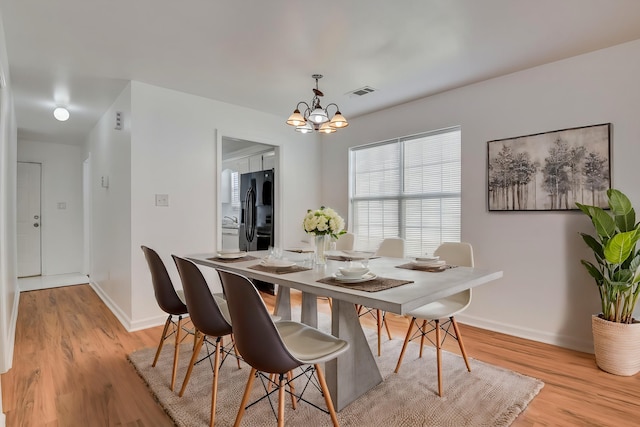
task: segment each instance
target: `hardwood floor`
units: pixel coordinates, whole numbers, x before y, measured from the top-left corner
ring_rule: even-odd
[[[138,349],[156,345],[163,328],[157,327],[133,333],[126,331],[88,285],[73,286],[21,293],[13,368],[2,376],[3,408],[6,412],[7,426],[168,426],[172,423],[155,401],[126,359],[126,354]],[[604,373],[597,368],[592,355],[577,352],[467,326],[461,325],[467,352],[470,357],[541,379],[545,382],[544,388],[515,422],[513,426],[636,426],[640,424],[640,376],[620,377]],[[401,316],[387,315],[394,338],[403,339],[409,322]],[[458,353],[456,342],[448,341],[444,347]],[[275,298],[265,294],[265,301],[272,307]],[[375,327],[373,320],[362,320],[366,327]],[[320,311],[329,312],[328,304],[321,302]],[[292,292],[293,302],[300,303],[299,294]]]

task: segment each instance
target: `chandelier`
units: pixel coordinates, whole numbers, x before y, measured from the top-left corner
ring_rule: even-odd
[[[341,113],[338,106],[334,103],[329,104],[324,109],[320,104],[320,97],[325,96],[318,88],[318,80],[324,77],[320,74],[313,74],[312,77],[316,83],[316,87],[312,90],[314,94],[310,104],[302,101],[297,104],[296,108],[286,122],[289,125],[294,126],[296,131],[303,133],[309,133],[315,131],[323,133],[333,133],[338,129],[343,128],[348,126],[348,122]],[[331,106],[335,107],[336,112],[330,120],[328,111]],[[305,107],[302,113],[300,111],[300,105]]]

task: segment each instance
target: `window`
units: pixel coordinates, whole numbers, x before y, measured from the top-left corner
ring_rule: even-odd
[[[240,212],[240,196],[239,175],[240,175],[238,171],[233,171],[231,175],[231,203],[232,211],[233,215],[239,218]]]
[[[376,248],[385,237],[403,237],[406,241],[406,255],[413,256],[432,252],[444,241],[460,241],[461,141],[461,132],[459,127],[410,136],[350,149],[350,197],[352,230],[357,237],[356,248]]]

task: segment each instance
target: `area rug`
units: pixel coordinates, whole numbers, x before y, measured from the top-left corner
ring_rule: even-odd
[[[471,372],[467,372],[463,359],[455,354],[443,351],[443,397],[437,396],[437,375],[435,353],[433,347],[425,346],[423,357],[418,359],[418,344],[409,343],[399,374],[393,373],[402,345],[402,339],[383,340],[382,356],[376,358],[384,381],[338,413],[340,426],[486,426],[490,427],[509,426],[544,386],[542,381],[470,358]],[[196,366],[183,398],[178,396],[191,354],[192,345],[182,344],[175,392],[169,390],[173,351],[170,345],[165,346],[156,367],[151,367],[155,348],[145,348],[127,356],[152,393],[177,426],[184,427],[208,426],[211,400],[212,372],[210,364],[205,362]],[[239,370],[234,359],[228,358],[220,369],[218,399],[215,424],[219,426],[233,426],[250,369],[244,362]],[[332,426],[330,416],[302,401],[294,411],[288,397],[285,410],[285,420],[287,426]],[[247,409],[242,422],[243,426],[276,426],[276,420],[269,403],[266,399]],[[303,397],[325,409],[324,401],[319,392],[309,387]],[[264,391],[256,379],[250,402],[263,396]],[[365,329],[371,348],[377,346],[376,332]],[[320,316],[321,329],[328,324],[327,316]],[[300,391],[302,384],[297,383],[296,390]],[[277,409],[277,393],[273,404]]]

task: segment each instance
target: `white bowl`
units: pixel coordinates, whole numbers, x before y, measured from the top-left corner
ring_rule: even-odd
[[[342,267],[338,269],[341,271],[340,272],[344,277],[353,278],[363,277],[365,274],[369,272],[369,269],[364,267]]]

